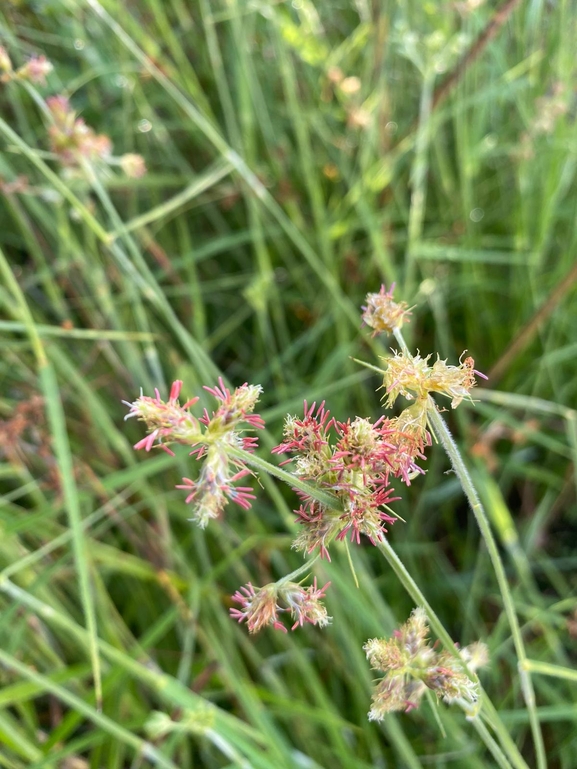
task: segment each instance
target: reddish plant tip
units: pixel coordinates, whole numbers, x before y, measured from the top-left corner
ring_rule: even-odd
[[[171,387],[169,399],[172,401],[178,400],[183,384],[182,380],[175,380]]]

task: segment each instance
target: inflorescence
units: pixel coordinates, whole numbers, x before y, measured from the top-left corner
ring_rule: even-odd
[[[307,623],[314,624],[324,627],[332,621],[321,601],[330,583],[319,589],[315,578],[312,585],[306,588],[294,582],[283,580],[255,589],[250,582],[243,586],[232,596],[232,600],[239,604],[242,608],[231,608],[229,615],[240,622],[246,621],[249,632],[255,633],[268,625],[287,633],[287,629],[279,619],[279,613],[289,613],[294,622],[292,630]]]
[[[362,307],[363,312],[362,317],[363,323],[373,329],[372,337],[382,333],[391,333],[396,329],[401,327],[411,313],[406,302],[397,302],[393,299],[393,295],[395,284],[393,283],[388,291],[382,285],[380,292],[368,294],[366,298],[366,305]]]
[[[51,124],[48,129],[49,140],[52,151],[66,168],[71,169],[82,165],[83,160],[110,165],[119,165],[124,173],[131,178],[141,178],[146,172],[146,166],[143,158],[139,155],[132,153],[127,153],[118,158],[112,156],[112,142],[106,134],[97,134],[82,118],[78,117],[67,98],[62,95],[47,97],[46,102],[51,120]]]
[[[144,159],[141,155],[129,152],[118,157],[112,155],[113,144],[106,134],[97,134],[82,118],[78,117],[66,96],[61,95],[46,97],[44,110],[50,121],[47,131],[51,150],[55,158],[62,164],[68,175],[79,173],[84,162],[90,162],[94,167],[117,166],[129,177],[137,179],[142,177],[147,171]],[[0,83],[19,82],[31,85],[45,85],[47,76],[53,71],[53,64],[43,55],[33,56],[22,66],[15,68],[6,49],[0,45]]]
[[[231,457],[229,451],[232,446],[252,453],[258,444],[256,436],[244,434],[248,430],[261,429],[265,426],[262,418],[253,412],[262,390],[260,386],[246,383],[231,392],[220,378],[218,387],[204,387],[219,403],[218,408],[210,414],[205,408],[203,415],[197,418],[189,410],[200,398],[195,397],[180,405],[179,398],[183,383],[179,379],[173,383],[168,401],[163,401],[157,389],[154,398],[142,395],[133,403],[125,402],[131,409],[125,418],[135,417],[146,424],[148,435],[133,447],[149,451],[155,446],[171,454],[170,444],[177,443],[187,445],[192,449],[190,454],[203,461],[199,478],[195,481],[187,477],[176,487],[188,491],[186,502],[193,502],[193,518],[201,528],[205,527],[210,519],[217,518],[230,500],[247,510],[254,496],[250,487],[234,485],[241,478],[251,473],[241,460]]]
[[[282,442],[272,453],[290,455],[283,464],[294,462],[293,476],[303,482],[295,489],[301,500],[295,513],[301,528],[292,546],[299,551],[330,560],[329,547],[332,542],[347,539],[358,544],[364,535],[374,546],[383,541],[396,516],[390,505],[396,501],[393,479],[407,485],[424,471],[420,465],[431,442],[428,414],[436,407],[429,395],[434,392],[449,397],[453,408],[469,395],[478,374],[470,357],[454,367],[439,359],[429,366],[430,357],[394,352],[385,362],[383,385],[386,405],[391,408],[402,395],[410,404],[395,417],[380,416],[375,422],[358,416],[343,423],[331,416],[323,401],[320,405],[304,403],[303,417],[286,417]],[[247,510],[255,497],[250,487],[235,485],[251,471],[232,449],[253,452],[257,445],[257,437],[246,433],[265,427],[262,418],[253,412],[263,388],[246,383],[231,392],[220,379],[217,387],[204,387],[218,402],[217,410],[195,417],[190,410],[199,399],[195,397],[180,405],[181,381],[174,382],[168,401],[143,395],[131,404],[128,416],[145,422],[148,434],[134,446],[149,452],[154,446],[171,453],[170,444],[185,444],[202,464],[197,480],[186,477],[176,488],[187,491],[186,502],[193,504],[193,518],[203,529],[211,519],[218,518],[230,500]],[[468,676],[462,677],[452,657],[438,654],[427,645],[425,615],[418,609],[392,642],[370,641],[366,648],[373,665],[387,672],[370,716],[377,719],[390,710],[414,707],[428,686],[444,697],[473,702]],[[249,582],[231,597],[241,607],[230,609],[231,617],[245,623],[252,634],[268,626],[287,632],[280,615],[289,613],[293,621],[292,629],[306,624],[327,625],[331,620],[321,602],[330,583],[319,589],[316,582],[306,588],[294,579],[311,566],[307,565],[276,582],[257,589]],[[375,333],[396,332],[411,313],[406,303],[393,300],[393,286],[387,292],[383,285],[379,293],[367,295],[362,319]],[[410,676],[416,659],[417,679]],[[410,650],[412,636],[416,638],[414,651]],[[312,493],[302,489],[307,483]],[[65,114],[67,105],[59,103]]]
[[[286,463],[294,461],[294,476],[323,491],[322,500],[297,488],[302,503],[295,512],[301,529],[293,544],[294,549],[330,560],[329,545],[336,539],[360,543],[362,534],[374,545],[382,541],[396,517],[389,505],[399,499],[390,483],[393,478],[407,484],[424,470],[418,465],[431,441],[428,425],[428,410],[436,407],[429,396],[432,392],[448,396],[455,409],[476,385],[475,376],[486,377],[475,369],[471,356],[454,366],[439,358],[430,366],[430,357],[394,351],[385,361],[383,385],[385,406],[392,408],[400,395],[411,403],[397,417],[379,417],[375,422],[358,416],[343,423],[330,416],[324,401],[319,405],[304,403],[304,417],[287,416],[283,441],[272,453],[290,455]],[[149,452],[155,447],[174,455],[170,445],[184,444],[202,465],[196,481],[186,476],[176,488],[187,492],[185,503],[193,503],[193,520],[202,528],[219,517],[230,500],[246,510],[255,498],[251,487],[236,484],[252,472],[232,449],[252,453],[257,447],[257,437],[246,433],[265,428],[263,419],[253,412],[263,388],[246,383],[231,392],[220,378],[217,386],[203,388],[219,402],[216,410],[196,416],[189,410],[200,400],[196,396],[180,405],[181,380],[174,381],[167,402],[156,389],[154,398],[142,395],[130,404],[126,418],[135,417],[146,424],[147,435],[133,446]],[[382,720],[387,713],[415,709],[428,689],[447,702],[458,702],[471,715],[479,697],[479,685],[469,674],[488,661],[487,646],[478,642],[459,651],[458,657],[429,645],[426,612],[418,607],[391,639],[369,639],[364,648],[372,668],[385,673],[374,691],[369,720]],[[231,597],[241,608],[230,608],[231,617],[246,624],[251,634],[268,627],[288,632],[280,617],[290,615],[292,631],[309,623],[323,627],[332,622],[322,602],[330,582],[318,589],[316,577],[308,588],[294,580],[303,568],[277,581],[256,589],[249,581]],[[128,177],[139,178],[147,172],[143,157],[132,153],[113,158],[111,138],[97,133],[78,116],[65,95],[56,95],[45,99],[45,111],[49,119],[48,136],[52,152],[69,174],[78,172],[86,161],[96,167],[118,165]],[[375,334],[397,332],[412,313],[406,302],[393,300],[394,285],[367,296],[361,319]],[[53,68],[44,55],[34,56],[16,69],[6,49],[0,45],[0,83],[21,82],[44,85]]]
[[[34,56],[29,59],[25,64],[18,68],[14,68],[12,61],[6,49],[0,45],[0,82],[5,83],[13,81],[27,81],[31,83],[43,85],[46,83],[46,77],[53,70],[53,66],[44,55]]]
[[[295,475],[331,492],[334,497],[334,506],[329,506],[298,491],[303,503],[295,512],[303,528],[294,543],[295,549],[311,553],[317,549],[321,556],[330,560],[328,546],[333,539],[342,540],[348,536],[352,542],[360,543],[360,535],[364,535],[374,544],[383,539],[387,525],[394,523],[395,519],[388,505],[397,499],[390,484],[391,478],[398,477],[408,483],[415,474],[422,472],[416,463],[417,459],[424,458],[423,449],[431,442],[425,420],[418,417],[414,419],[382,417],[374,423],[368,419],[357,417],[342,423],[330,417],[323,401],[317,409],[315,402],[310,406],[305,402],[303,419],[288,416],[285,423],[284,440],[272,453],[289,453],[295,460]],[[331,432],[336,436],[333,442]]]
[[[418,707],[424,694],[429,690],[448,703],[457,703],[472,715],[480,695],[479,683],[471,679],[465,669],[465,664],[469,671],[474,671],[488,663],[488,651],[485,644],[478,642],[459,650],[459,658],[447,651],[437,651],[428,641],[429,630],[425,610],[416,607],[405,624],[388,639],[372,639],[365,644],[364,648],[371,667],[384,673],[374,690],[369,720],[381,720],[389,713],[397,711],[407,712]]]

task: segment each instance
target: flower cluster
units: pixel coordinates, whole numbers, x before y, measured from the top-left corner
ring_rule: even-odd
[[[71,174],[81,165],[83,160],[93,163],[103,163],[109,166],[119,166],[129,178],[140,178],[146,173],[147,169],[143,158],[139,154],[128,153],[118,157],[112,156],[112,143],[109,137],[104,134],[98,134],[86,124],[84,120],[78,117],[65,96],[59,95],[46,98],[46,110],[51,120],[48,132],[51,150]],[[20,68],[14,69],[10,56],[4,47],[0,46],[0,82],[21,81],[37,84],[45,84],[47,75],[53,70],[52,64],[42,55],[32,57]]]
[[[245,384],[231,392],[224,384],[221,378],[215,388],[204,387],[219,403],[218,408],[210,414],[205,408],[203,415],[197,418],[189,410],[200,399],[196,396],[181,405],[179,401],[182,383],[179,379],[173,383],[168,401],[163,401],[157,389],[154,397],[141,395],[134,403],[124,402],[131,409],[125,418],[135,417],[145,423],[148,431],[147,436],[135,444],[134,448],[149,451],[155,446],[171,454],[170,443],[187,445],[192,449],[190,453],[203,463],[198,480],[183,477],[183,484],[176,487],[189,492],[185,502],[193,502],[194,510],[193,518],[203,529],[210,519],[217,518],[229,500],[248,510],[254,497],[250,487],[236,486],[236,481],[251,473],[241,460],[230,456],[230,448],[238,448],[251,452],[256,448],[257,440],[255,436],[242,434],[247,430],[264,428],[264,422],[261,417],[253,412],[262,390],[261,386]]]
[[[384,673],[373,694],[369,720],[382,720],[387,713],[398,711],[408,712],[418,707],[423,696],[428,688],[447,703],[457,703],[471,713],[479,697],[479,685],[468,676],[462,663],[458,658],[446,651],[436,651],[427,640],[429,631],[425,610],[417,607],[406,623],[389,639],[372,639],[365,644],[364,648],[371,667]],[[488,649],[483,643],[475,643],[459,651],[460,658],[471,672],[488,663]]]
[[[384,285],[382,285],[379,293],[369,293],[366,297],[366,306],[362,307],[363,312],[362,317],[363,323],[373,329],[373,336],[382,333],[392,333],[396,328],[400,328],[411,313],[406,302],[403,301],[399,302],[394,301],[393,294],[395,284],[393,283],[387,293]]]
[[[112,143],[106,134],[96,134],[82,119],[77,117],[68,100],[65,96],[49,96],[46,102],[53,123],[48,129],[48,135],[50,139],[50,147],[64,165],[73,166],[78,164],[79,158],[85,158],[92,161],[97,160],[103,160],[109,157],[112,152]]]
[[[475,375],[488,379],[485,375],[474,369],[474,360],[469,356],[457,366],[449,365],[439,358],[429,367],[430,355],[423,359],[420,355],[410,356],[405,353],[394,352],[392,357],[385,359],[386,365],[383,385],[386,392],[385,397],[387,406],[391,408],[400,394],[409,400],[425,401],[430,392],[439,393],[451,398],[451,408],[456,408],[464,398],[469,397],[471,389],[476,385]]]
[[[96,134],[93,129],[88,126],[82,118],[78,118],[66,97],[60,95],[47,98],[46,103],[52,119],[52,124],[48,130],[51,148],[64,165],[71,167],[78,166],[82,158],[92,162],[102,161],[108,164],[119,164],[127,175],[136,178],[143,176],[146,172],[144,161],[141,156],[130,153],[118,159],[112,158],[112,143],[109,137],[103,134]]]
[[[16,80],[23,81],[28,81],[35,84],[45,85],[46,77],[53,69],[52,64],[48,61],[44,55],[36,56],[31,57],[24,65],[14,70],[12,62],[8,53],[4,47],[0,46],[0,82],[4,83]]]
[[[310,406],[305,402],[303,419],[287,416],[284,433],[284,441],[272,453],[290,453],[296,458],[295,475],[304,480],[311,481],[334,496],[334,505],[327,505],[298,492],[303,501],[296,513],[303,527],[294,544],[294,548],[310,553],[318,549],[321,556],[330,560],[328,546],[333,539],[341,540],[348,536],[359,544],[361,535],[365,535],[374,544],[383,539],[387,526],[395,521],[388,505],[399,497],[393,497],[394,490],[389,486],[391,477],[398,477],[407,483],[420,470],[416,463],[417,459],[424,458],[423,449],[431,440],[426,428],[426,419],[417,414],[389,419],[382,417],[373,424],[369,419],[357,417],[353,421],[340,422],[330,417],[323,401],[317,409],[315,402]]]
[[[239,604],[242,608],[230,608],[230,616],[241,622],[246,621],[250,633],[255,633],[265,627],[270,626],[286,633],[287,629],[279,619],[279,613],[289,613],[294,622],[292,630],[307,623],[323,627],[331,623],[331,619],[321,601],[330,583],[319,589],[315,578],[312,585],[305,588],[298,583],[282,580],[276,583],[271,583],[255,590],[250,581],[232,596],[232,600]]]
[[[384,379],[387,403],[391,407],[400,394],[413,402],[396,417],[381,417],[374,422],[360,416],[341,422],[331,416],[324,403],[304,403],[303,417],[287,416],[282,441],[272,453],[290,455],[282,464],[294,462],[294,479],[301,502],[296,512],[301,529],[292,546],[296,549],[330,561],[329,546],[337,539],[360,543],[363,534],[374,546],[383,541],[389,525],[397,519],[389,505],[398,499],[390,483],[396,478],[407,485],[424,470],[419,465],[432,441],[427,422],[433,404],[428,397],[430,391],[445,394],[456,407],[476,383],[472,357],[454,367],[439,359],[430,367],[428,358],[395,353],[388,361]],[[177,487],[187,492],[186,502],[194,504],[194,519],[202,527],[217,517],[231,500],[247,510],[255,497],[250,487],[235,485],[250,472],[238,450],[251,452],[258,446],[256,437],[244,433],[265,427],[262,418],[253,412],[263,388],[245,383],[231,392],[220,378],[217,386],[203,388],[219,402],[215,411],[195,417],[189,409],[199,400],[195,397],[180,405],[181,381],[175,381],[166,402],[156,390],[155,397],[141,396],[130,406],[128,417],[136,417],[147,425],[147,435],[134,446],[149,452],[154,446],[171,453],[170,443],[189,445],[190,454],[203,463],[197,480],[185,477]],[[372,665],[386,673],[376,692],[370,718],[382,718],[385,712],[415,707],[428,687],[447,700],[472,705],[478,692],[457,659],[446,653],[438,653],[428,645],[426,618],[423,610],[416,610],[405,626],[390,641],[370,640],[365,647]],[[323,627],[331,622],[321,601],[330,583],[319,589],[316,580],[307,588],[294,580],[312,567],[309,561],[297,571],[258,589],[249,582],[231,597],[241,608],[231,608],[231,617],[247,624],[250,634],[269,626],[287,632],[280,615],[289,613],[293,629],[308,623]],[[368,294],[363,320],[378,333],[397,330],[410,312],[405,303],[396,303],[383,285],[379,294]],[[474,663],[484,655],[482,644],[464,649],[460,656]],[[53,107],[62,111],[61,123],[67,113],[67,104],[54,100]],[[72,127],[77,122],[72,112]]]

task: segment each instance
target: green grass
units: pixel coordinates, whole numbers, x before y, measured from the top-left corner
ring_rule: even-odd
[[[577,489],[577,333],[573,318],[576,247],[574,57],[577,14],[571,3],[521,2],[440,102],[434,94],[493,17],[496,4],[403,3],[144,0],[138,3],[88,0],[20,0],[0,9],[0,40],[18,66],[32,53],[44,53],[55,66],[46,86],[0,85],[0,380],[0,767],[207,767],[467,767],[516,765],[543,766],[534,737],[541,731],[547,767],[573,769],[577,726],[575,699]],[[477,392],[478,402],[445,414],[482,501],[497,547],[489,552],[440,444],[430,449],[425,474],[406,489],[384,554],[371,546],[332,548],[332,562],[314,566],[320,583],[333,582],[326,598],[333,625],[251,637],[228,617],[231,595],[241,583],[265,584],[297,568],[302,560],[292,549],[295,494],[264,473],[252,511],[233,509],[203,532],[194,526],[175,482],[192,471],[186,452],[141,457],[130,446],[142,437],[141,425],[123,422],[125,401],[181,378],[188,398],[223,375],[230,384],[260,383],[264,389],[261,412],[268,423],[258,456],[269,462],[286,413],[298,413],[303,400],[324,399],[337,418],[381,415],[379,377],[352,359],[375,363],[395,343],[360,330],[360,307],[367,292],[396,280],[398,294],[415,307],[405,337],[411,349],[456,361],[465,347],[491,381]],[[432,636],[464,645],[481,638],[490,647],[491,663],[481,674],[488,719],[468,722],[458,708],[434,706],[368,723],[372,675],[361,647],[368,638],[388,635],[405,620],[420,596],[432,607]],[[150,170],[138,181],[115,172],[67,176],[50,155],[40,97],[65,92],[90,126],[111,136],[116,154],[139,152]],[[328,77],[335,67],[361,84],[348,95]],[[527,708],[521,682],[534,688],[535,706]],[[29,180],[23,193],[7,186],[22,174]]]

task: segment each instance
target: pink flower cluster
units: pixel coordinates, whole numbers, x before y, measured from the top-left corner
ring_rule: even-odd
[[[382,418],[373,423],[368,419],[357,417],[342,423],[330,417],[323,401],[317,409],[315,402],[310,406],[305,402],[303,419],[287,416],[284,433],[284,441],[272,453],[290,453],[296,459],[295,474],[301,479],[313,482],[334,495],[334,506],[329,506],[298,492],[303,501],[296,513],[303,528],[294,544],[295,549],[311,553],[318,549],[322,557],[330,559],[328,547],[333,539],[341,540],[349,536],[351,541],[359,543],[361,535],[365,535],[374,544],[385,536],[386,526],[396,521],[388,505],[397,499],[390,485],[391,477],[399,477],[407,484],[415,473],[421,472],[415,460],[424,458],[423,450],[430,442],[425,420],[415,415],[414,419]]]
[[[419,464],[432,440],[427,424],[430,410],[436,408],[429,396],[432,391],[449,396],[454,408],[468,395],[478,374],[470,357],[454,367],[439,359],[430,366],[428,359],[402,352],[387,359],[383,385],[389,407],[402,395],[412,403],[396,417],[381,416],[376,422],[358,416],[343,422],[333,418],[323,403],[304,403],[303,417],[287,416],[282,443],[273,449],[273,453],[291,455],[283,464],[294,461],[294,478],[309,483],[296,490],[302,502],[295,512],[301,527],[293,548],[330,560],[329,547],[332,542],[348,538],[359,545],[362,535],[375,545],[382,541],[396,517],[389,505],[398,499],[390,483],[395,478],[409,486],[415,476],[424,472]],[[202,466],[197,480],[185,477],[177,488],[187,491],[186,503],[193,503],[194,519],[202,527],[219,515],[230,500],[247,510],[255,497],[250,487],[235,484],[251,472],[238,455],[239,449],[252,453],[257,446],[257,437],[244,433],[264,428],[264,420],[253,411],[263,388],[245,383],[231,392],[220,378],[216,387],[204,387],[219,403],[211,414],[207,409],[197,418],[189,410],[199,399],[193,398],[180,405],[181,381],[173,383],[168,401],[143,395],[129,405],[130,414],[145,422],[148,433],[134,448],[149,451],[155,446],[171,454],[170,443],[186,444]],[[426,617],[419,610],[396,636],[394,641],[369,641],[366,649],[374,668],[403,671],[386,676],[377,692],[372,718],[380,718],[387,711],[414,707],[427,687],[435,689],[445,697],[474,702],[475,693],[448,656],[436,655],[426,644]],[[287,632],[280,615],[287,612],[293,620],[292,629],[309,623],[323,627],[331,622],[321,601],[330,583],[319,589],[315,580],[308,588],[293,581],[311,566],[307,565],[275,582],[256,589],[249,581],[231,597],[241,607],[230,609],[231,617],[245,623],[252,634],[268,626]],[[405,303],[397,303],[383,285],[379,294],[368,295],[363,320],[378,333],[396,331],[410,313]],[[409,669],[416,659],[423,670],[415,678]]]
[[[12,62],[8,53],[4,47],[0,46],[0,78],[0,82],[8,82],[14,80],[28,81],[35,84],[45,85],[46,77],[53,70],[53,66],[44,55],[32,56],[24,65],[14,70]]]
[[[134,153],[128,153],[118,157],[112,157],[112,143],[109,137],[104,134],[98,134],[81,119],[72,108],[67,97],[62,94],[46,98],[46,108],[51,120],[48,132],[51,149],[63,165],[67,167],[69,174],[73,174],[84,160],[93,163],[103,163],[109,166],[119,166],[129,178],[141,178],[147,171],[143,157]],[[13,81],[26,81],[30,83],[44,85],[48,74],[53,70],[53,66],[44,55],[33,56],[21,67],[15,70],[6,48],[0,46],[0,83],[7,83]]]
[[[92,162],[99,161],[109,164],[118,164],[129,177],[140,178],[147,172],[143,157],[132,153],[121,156],[118,160],[112,157],[112,143],[109,137],[104,134],[96,134],[94,130],[86,124],[83,119],[78,117],[65,96],[59,95],[46,98],[46,103],[52,119],[52,123],[48,130],[51,148],[64,165],[71,167],[78,166],[82,158]]]
[[[293,631],[298,627],[308,623],[322,627],[330,623],[331,619],[321,601],[330,583],[319,589],[315,578],[312,585],[305,588],[297,583],[280,581],[255,589],[250,582],[243,586],[232,596],[232,600],[241,605],[241,609],[231,608],[229,615],[240,622],[246,621],[249,633],[256,633],[267,625],[286,633],[287,629],[279,619],[279,613],[289,613],[294,622],[291,628]]]
[[[198,419],[189,410],[200,398],[195,397],[180,405],[179,398],[183,383],[179,379],[173,383],[168,401],[163,401],[157,389],[154,397],[141,395],[134,403],[124,402],[131,408],[126,418],[135,417],[146,424],[148,435],[135,444],[134,448],[149,451],[155,446],[173,455],[168,445],[172,443],[187,445],[192,449],[190,454],[203,462],[199,477],[196,481],[189,478],[183,478],[183,484],[176,487],[189,492],[185,502],[193,502],[193,518],[201,527],[205,527],[210,519],[217,518],[229,500],[246,509],[250,507],[254,496],[250,487],[234,485],[238,480],[251,473],[241,460],[230,456],[230,448],[239,448],[252,452],[257,446],[256,436],[242,434],[247,430],[261,429],[265,426],[262,418],[252,412],[263,389],[259,386],[245,384],[231,392],[220,378],[217,386],[204,388],[220,402],[218,408],[210,414],[206,409]]]
[[[372,328],[373,332],[372,337],[382,333],[391,333],[397,328],[401,327],[411,313],[406,302],[396,302],[393,298],[393,294],[395,286],[393,282],[388,292],[383,284],[379,293],[369,293],[366,297],[366,305],[362,307],[363,312],[362,317],[363,323]]]
[[[112,151],[112,142],[105,134],[96,134],[93,129],[86,125],[83,119],[77,117],[68,100],[65,96],[60,95],[47,98],[46,102],[53,122],[48,130],[52,152],[56,153],[65,165],[77,165],[79,156],[89,160],[104,159],[110,156]]]
[[[145,449],[148,453],[155,445],[174,457],[174,452],[168,448],[167,443],[179,443],[186,444],[194,442],[201,433],[198,420],[190,413],[189,408],[200,399],[195,397],[180,405],[179,398],[183,383],[178,379],[172,385],[168,401],[163,401],[158,390],[155,388],[155,397],[141,395],[135,402],[122,401],[131,409],[124,420],[134,417],[145,422],[149,431],[147,436],[133,446],[135,450]]]

